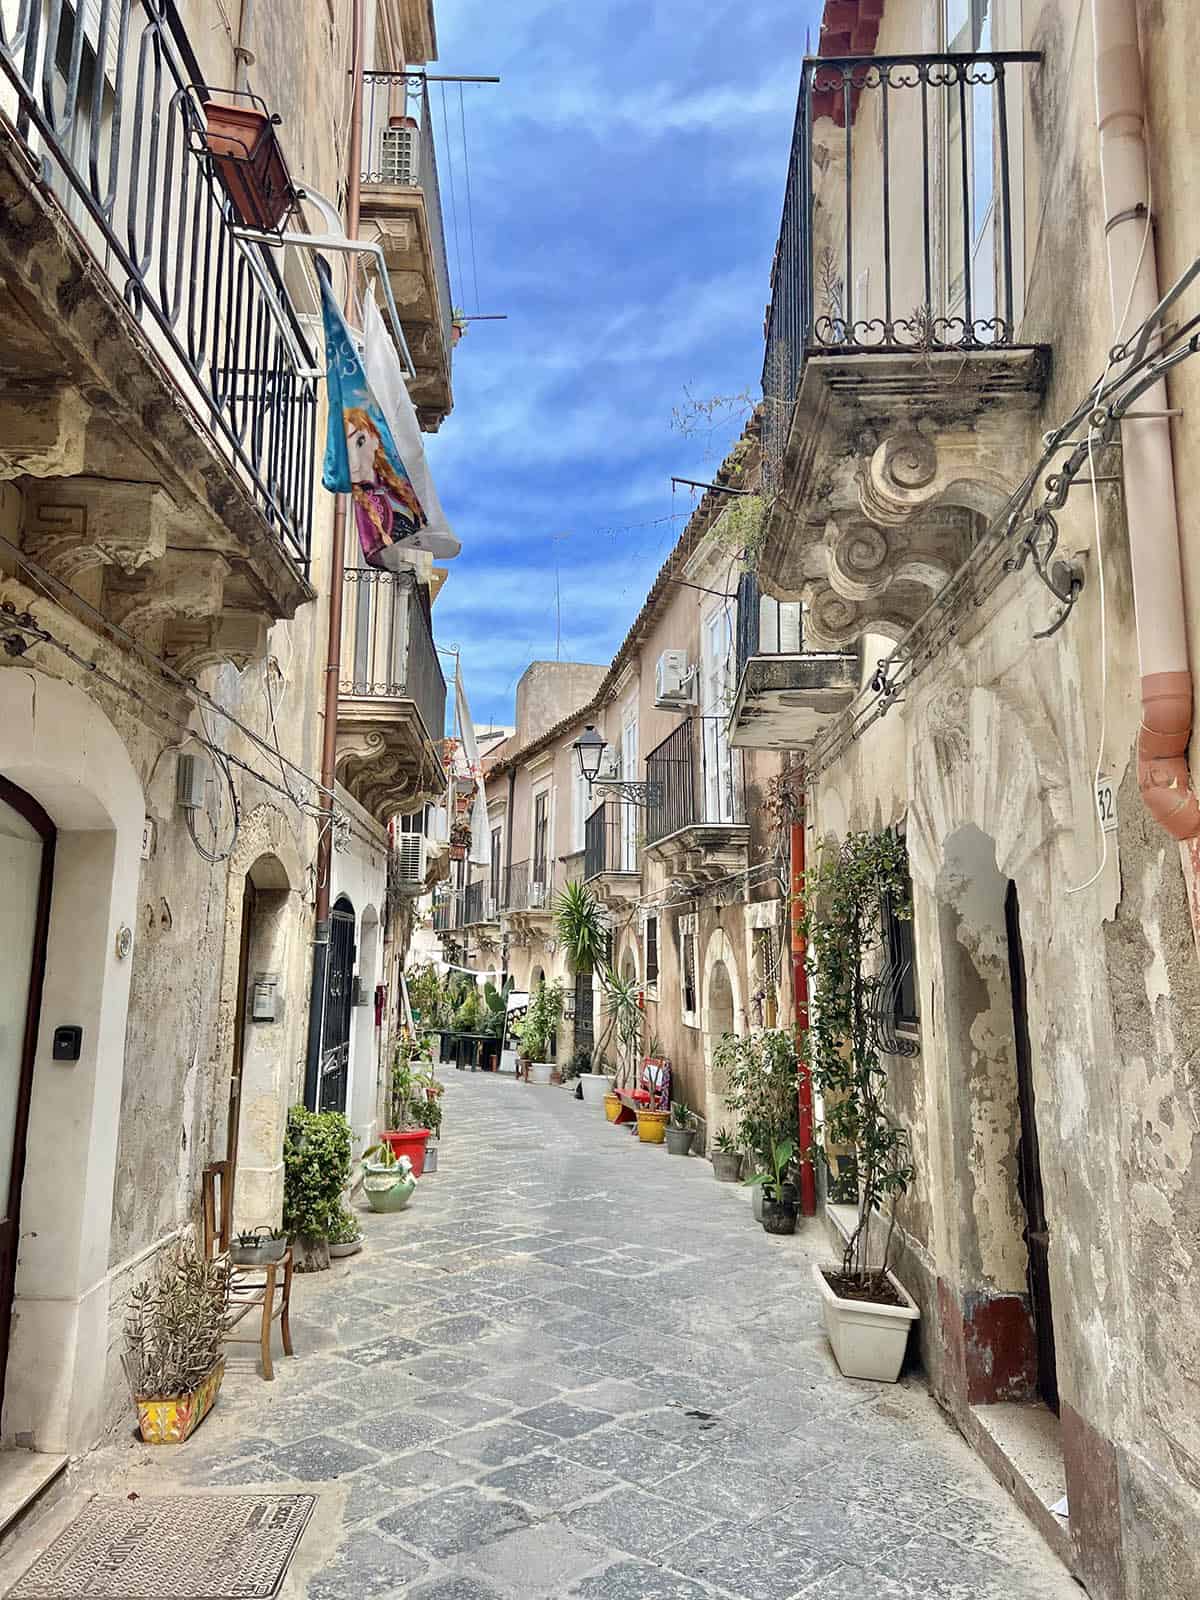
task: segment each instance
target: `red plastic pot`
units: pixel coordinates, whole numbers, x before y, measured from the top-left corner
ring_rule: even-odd
[[[430,1135],[428,1129],[419,1128],[401,1130],[385,1131],[381,1137],[396,1157],[406,1156],[411,1160],[413,1176],[420,1177],[424,1169],[426,1143]]]

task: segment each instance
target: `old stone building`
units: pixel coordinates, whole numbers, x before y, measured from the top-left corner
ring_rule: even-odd
[[[1127,395],[1118,381],[1172,342],[1172,330],[1146,318],[1194,262],[1190,207],[1198,113],[1180,72],[1197,24],[1184,4],[905,0],[829,2],[815,59],[805,62],[768,316],[764,381],[771,512],[757,579],[768,594],[803,605],[806,649],[857,654],[857,700],[806,729],[784,714],[779,736],[807,753],[809,851],[859,830],[902,829],[912,871],[915,950],[904,957],[910,1004],[895,1016],[889,1083],[895,1113],[912,1134],[917,1177],[901,1208],[901,1277],[921,1305],[921,1356],[935,1393],[1096,1597],[1186,1595],[1200,1588],[1200,1427],[1195,1035],[1200,1003],[1194,911],[1197,811],[1186,791],[1196,552],[1178,537],[1194,508],[1196,363]],[[1169,306],[1171,323],[1195,315],[1195,292]]]
[[[204,1168],[225,1163],[227,1225],[278,1224],[282,1199],[282,1138],[288,1105],[299,1099],[347,1110],[361,1143],[376,1126],[384,945],[388,916],[424,884],[401,881],[388,822],[441,796],[444,686],[431,633],[432,570],[366,575],[348,558],[334,788],[320,787],[334,500],[319,484],[326,401],[313,254],[293,241],[353,217],[347,194],[362,191],[363,236],[375,229],[400,311],[396,337],[423,425],[435,427],[450,409],[449,290],[422,66],[437,50],[426,0],[328,0],[297,30],[293,6],[268,0],[241,9],[243,34],[204,2],[5,8],[0,27],[0,827],[7,971],[1,1013],[0,1369],[4,1439],[60,1460],[93,1444],[127,1405],[118,1361],[124,1301],[164,1247],[198,1222]],[[270,112],[288,187],[263,190],[280,205],[249,238],[246,199],[210,137],[217,106]],[[310,1041],[309,985],[321,833],[330,838],[331,970]],[[355,111],[355,64],[391,95],[383,127]],[[420,144],[420,160],[378,171],[378,144],[388,128]],[[334,283],[345,293],[349,254],[333,254]],[[384,292],[368,262],[358,280]],[[361,144],[361,174],[346,167]]]

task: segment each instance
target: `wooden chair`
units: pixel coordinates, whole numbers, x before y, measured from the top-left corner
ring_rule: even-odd
[[[273,1380],[274,1374],[271,1349],[272,1322],[279,1320],[283,1352],[289,1356],[294,1355],[290,1330],[290,1300],[293,1272],[293,1256],[290,1245],[282,1259],[259,1268],[231,1267],[227,1302],[225,1342],[259,1344],[263,1375],[266,1380]],[[229,1247],[229,1208],[227,1204],[228,1162],[222,1161],[205,1166],[202,1177],[202,1207],[205,1256],[213,1261],[227,1255]],[[261,1312],[258,1332],[250,1337],[234,1335],[233,1331],[245,1317],[256,1310]]]

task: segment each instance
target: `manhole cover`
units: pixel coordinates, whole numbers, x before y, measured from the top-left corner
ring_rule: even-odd
[[[239,1494],[100,1499],[96,1499],[49,1548],[9,1592],[8,1600],[199,1600],[268,1600],[275,1596],[313,1508],[314,1495],[255,1496]]]

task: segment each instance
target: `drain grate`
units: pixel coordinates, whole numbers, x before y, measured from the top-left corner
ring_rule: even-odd
[[[9,1592],[7,1600],[269,1600],[276,1595],[315,1504],[315,1496],[238,1494],[96,1499],[43,1554]]]

